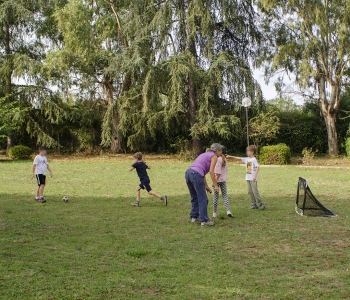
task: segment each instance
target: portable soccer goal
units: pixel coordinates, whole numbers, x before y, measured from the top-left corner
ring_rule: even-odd
[[[323,206],[313,194],[309,188],[307,180],[299,177],[298,184],[295,209],[298,214],[302,216],[315,216],[332,217],[337,216],[332,211]]]

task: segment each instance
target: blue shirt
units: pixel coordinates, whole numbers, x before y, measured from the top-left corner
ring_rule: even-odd
[[[135,168],[139,177],[141,182],[149,182],[150,180],[148,176],[147,171],[148,166],[142,161],[138,162],[136,162],[131,166],[134,168]]]

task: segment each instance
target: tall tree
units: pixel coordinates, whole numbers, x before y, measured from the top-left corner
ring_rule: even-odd
[[[46,48],[43,42],[45,35],[44,27],[51,23],[46,19],[46,9],[54,4],[39,0],[25,1],[27,0],[2,0],[0,6],[0,95],[6,102],[9,112],[6,118],[1,120],[1,122],[7,122],[10,124],[0,124],[3,131],[7,136],[7,150],[14,145],[16,135],[19,129],[23,128],[40,143],[50,146],[57,144],[53,138],[48,134],[46,126],[52,122],[56,122],[60,116],[64,115],[64,111],[58,106],[59,98],[57,93],[51,91],[49,82],[43,71],[43,64]]]
[[[124,101],[122,117],[122,128],[129,129],[130,124],[126,117],[131,114],[138,115],[132,124],[135,133],[130,136],[128,146],[137,148],[136,141],[146,136],[148,131],[155,136],[159,129],[171,134],[175,126],[181,127],[185,125],[192,140],[192,149],[195,154],[199,154],[202,150],[200,138],[215,133],[227,138],[238,131],[239,121],[232,112],[235,105],[244,95],[256,96],[256,88],[249,65],[249,60],[254,58],[254,48],[259,37],[254,22],[254,11],[251,1],[169,0],[164,1],[135,1],[129,5],[130,14],[135,20],[125,20],[129,36],[133,37],[129,49],[133,53],[129,57],[137,58],[138,66],[142,60],[144,66],[137,82],[142,84],[142,89],[137,88]],[[133,105],[137,98],[139,105]]]
[[[262,60],[266,62],[266,71],[270,76],[282,70],[295,74],[296,82],[306,95],[316,99],[326,125],[328,136],[329,155],[339,155],[338,136],[336,126],[337,114],[339,110],[342,89],[348,79],[350,52],[350,2],[346,0],[260,0],[259,5],[264,15],[264,23],[266,46]]]
[[[122,8],[110,1],[100,0],[87,2],[82,0],[72,0],[54,13],[58,23],[58,27],[63,37],[62,42],[49,56],[48,63],[58,69],[63,76],[61,81],[62,89],[82,100],[86,99],[104,103],[106,108],[102,130],[102,146],[109,146],[113,152],[121,152],[125,151],[119,126],[118,99],[130,86],[130,75],[110,70],[111,61],[116,60],[119,64],[123,49],[127,46],[124,38],[121,34],[120,22],[117,12]],[[75,88],[79,92],[74,92]]]

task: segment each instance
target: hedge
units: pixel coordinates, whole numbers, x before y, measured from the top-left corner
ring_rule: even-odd
[[[268,165],[275,164],[281,165],[290,163],[291,159],[291,150],[286,144],[282,143],[281,144],[269,146],[262,147],[260,151],[259,158],[260,163]]]
[[[18,145],[10,148],[9,152],[9,156],[15,159],[26,159],[30,158],[31,153],[32,155],[32,151],[29,147],[22,145]]]
[[[349,158],[350,156],[350,137],[348,137],[345,142],[346,153]]]

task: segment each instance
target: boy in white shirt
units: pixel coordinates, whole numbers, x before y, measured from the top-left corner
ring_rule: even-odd
[[[257,160],[255,156],[257,149],[255,145],[251,145],[247,147],[247,157],[241,157],[231,156],[227,155],[227,159],[228,158],[240,159],[246,166],[246,180],[248,189],[248,193],[250,197],[251,201],[251,209],[261,209],[261,210],[265,209],[265,206],[261,199],[258,189],[257,183],[258,179],[259,165]]]
[[[47,151],[46,147],[40,145],[39,150],[39,154],[35,157],[34,162],[32,168],[32,174],[31,179],[33,179],[35,175],[36,176],[38,187],[35,199],[36,200],[41,203],[45,203],[46,201],[43,196],[46,179],[46,177],[47,169],[50,173],[50,177],[52,177],[53,176],[52,171],[48,164],[48,161],[46,157]]]

